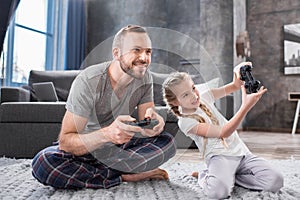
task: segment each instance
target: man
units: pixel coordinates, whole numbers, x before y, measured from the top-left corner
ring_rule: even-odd
[[[154,111],[152,78],[147,69],[151,61],[152,48],[150,39],[145,29],[135,25],[130,25],[121,29],[115,36],[112,47],[113,61],[103,63],[88,67],[77,76],[72,85],[66,105],[66,111],[59,136],[59,144],[47,148],[38,153],[34,158],[32,164],[33,169],[32,173],[35,178],[42,183],[57,188],[107,188],[118,185],[123,182],[138,181],[149,179],[168,179],[167,171],[157,168],[162,164],[174,156],[176,149],[173,138],[169,133],[163,132],[164,124],[163,118]],[[138,126],[129,125],[128,123],[145,118],[150,118],[159,122],[153,129],[144,129]],[[138,119],[130,117],[137,108]]]

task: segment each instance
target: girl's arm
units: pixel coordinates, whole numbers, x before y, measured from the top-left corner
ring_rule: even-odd
[[[243,66],[247,65],[251,65],[252,67],[252,63],[250,62],[243,62],[241,63],[235,67],[233,72],[234,72],[233,80],[232,82],[225,85],[221,87],[217,88],[215,88],[211,89],[211,92],[214,98],[214,99],[218,99],[228,95],[240,89],[240,88],[243,84],[243,81],[240,80],[240,68]]]
[[[244,86],[242,86],[242,104],[240,108],[237,112],[225,125],[221,127],[221,126],[214,125],[207,123],[200,123],[192,128],[189,132],[192,133],[205,137],[224,138],[229,137],[237,128],[251,108],[256,104],[261,97],[267,90],[262,86],[258,92],[257,93],[247,94]]]

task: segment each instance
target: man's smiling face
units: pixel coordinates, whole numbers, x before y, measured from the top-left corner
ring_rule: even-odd
[[[121,46],[119,59],[122,70],[129,75],[135,78],[139,79],[143,77],[151,61],[152,50],[151,41],[149,37],[146,33],[141,33],[129,32],[123,37],[122,44]]]

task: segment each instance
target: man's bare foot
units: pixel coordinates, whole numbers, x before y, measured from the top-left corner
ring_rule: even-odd
[[[192,176],[196,178],[198,178],[199,172],[192,172]]]
[[[135,174],[128,174],[122,175],[122,180],[125,182],[135,182],[140,181],[153,179],[160,180],[165,180],[169,179],[169,177],[167,171],[158,168],[156,169],[155,169],[148,171]]]

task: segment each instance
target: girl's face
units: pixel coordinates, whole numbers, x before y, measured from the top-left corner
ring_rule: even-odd
[[[195,88],[194,83],[191,79],[187,79],[185,80],[184,80],[179,84],[172,87],[172,90],[175,95],[176,95],[177,101],[173,103],[178,106],[181,106],[183,114],[184,113],[191,113],[196,111],[200,104],[200,98],[199,91]]]

